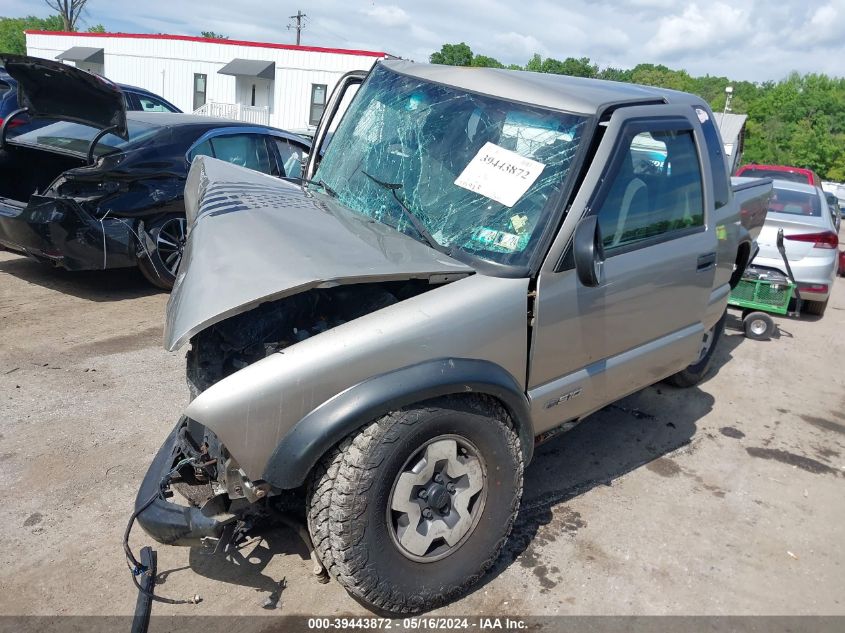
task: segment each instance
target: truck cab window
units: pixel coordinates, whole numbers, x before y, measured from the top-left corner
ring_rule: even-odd
[[[613,169],[608,187],[598,210],[598,217],[605,248],[611,250],[654,238],[670,232],[704,225],[702,175],[692,131],[652,131],[626,136],[626,145]]]

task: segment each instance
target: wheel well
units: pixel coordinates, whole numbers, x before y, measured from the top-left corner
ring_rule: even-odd
[[[466,398],[460,404],[477,410],[483,407],[487,416],[491,405],[501,409],[502,415],[507,414],[513,429],[519,436],[524,463],[529,463],[533,454],[534,436],[528,401],[520,385],[507,371],[488,361],[455,358],[431,360],[375,377],[350,388],[316,408],[298,422],[280,441],[265,468],[262,479],[281,489],[294,488],[302,484],[318,460],[339,442],[365,425],[393,411],[415,406],[440,398]]]
[[[744,273],[746,268],[750,262],[751,245],[747,242],[742,242],[738,247],[734,270],[730,280],[730,286],[732,290],[737,286]]]

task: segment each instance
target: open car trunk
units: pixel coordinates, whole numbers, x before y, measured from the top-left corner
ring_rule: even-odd
[[[0,197],[16,202],[21,206],[26,205],[32,195],[43,193],[58,176],[70,169],[84,166],[87,162],[81,157],[75,157],[32,148],[8,144],[0,152]]]

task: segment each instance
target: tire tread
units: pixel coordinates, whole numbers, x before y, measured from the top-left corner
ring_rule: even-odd
[[[355,597],[388,613],[407,614],[430,610],[463,594],[477,582],[495,563],[509,535],[517,513],[522,493],[523,460],[519,439],[509,415],[497,400],[484,396],[463,397],[449,396],[389,413],[367,425],[345,439],[331,452],[325,456],[315,470],[310,487],[308,522],[318,556],[331,574]],[[478,570],[436,593],[426,592],[414,596],[402,595],[385,579],[376,577],[374,570],[368,566],[368,552],[364,542],[367,522],[362,518],[367,510],[368,498],[367,492],[378,480],[381,461],[377,456],[377,446],[398,441],[405,429],[441,409],[458,409],[490,417],[498,423],[505,434],[508,447],[518,466],[517,486],[511,502],[510,518],[502,538]]]

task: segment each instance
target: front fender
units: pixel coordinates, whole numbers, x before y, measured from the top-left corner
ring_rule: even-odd
[[[262,478],[277,447],[307,415],[339,394],[368,380],[430,361],[446,359],[469,359],[486,362],[501,368],[517,382],[517,389],[524,394],[527,359],[527,308],[528,280],[497,278],[476,274],[436,288],[343,324],[284,349],[240,370],[215,384],[197,397],[185,411],[185,415],[212,430],[252,480]],[[406,389],[413,392],[415,385],[409,384]]]
[[[489,395],[499,400],[508,411],[519,435],[525,463],[529,462],[533,453],[534,435],[529,403],[520,385],[512,375],[499,366],[487,361],[448,358],[428,361],[369,379],[350,388],[327,401],[301,419],[278,445],[272,455],[262,478],[277,487],[285,489],[300,486],[321,456],[342,439],[363,425],[389,412],[409,405],[445,395],[476,393]]]

